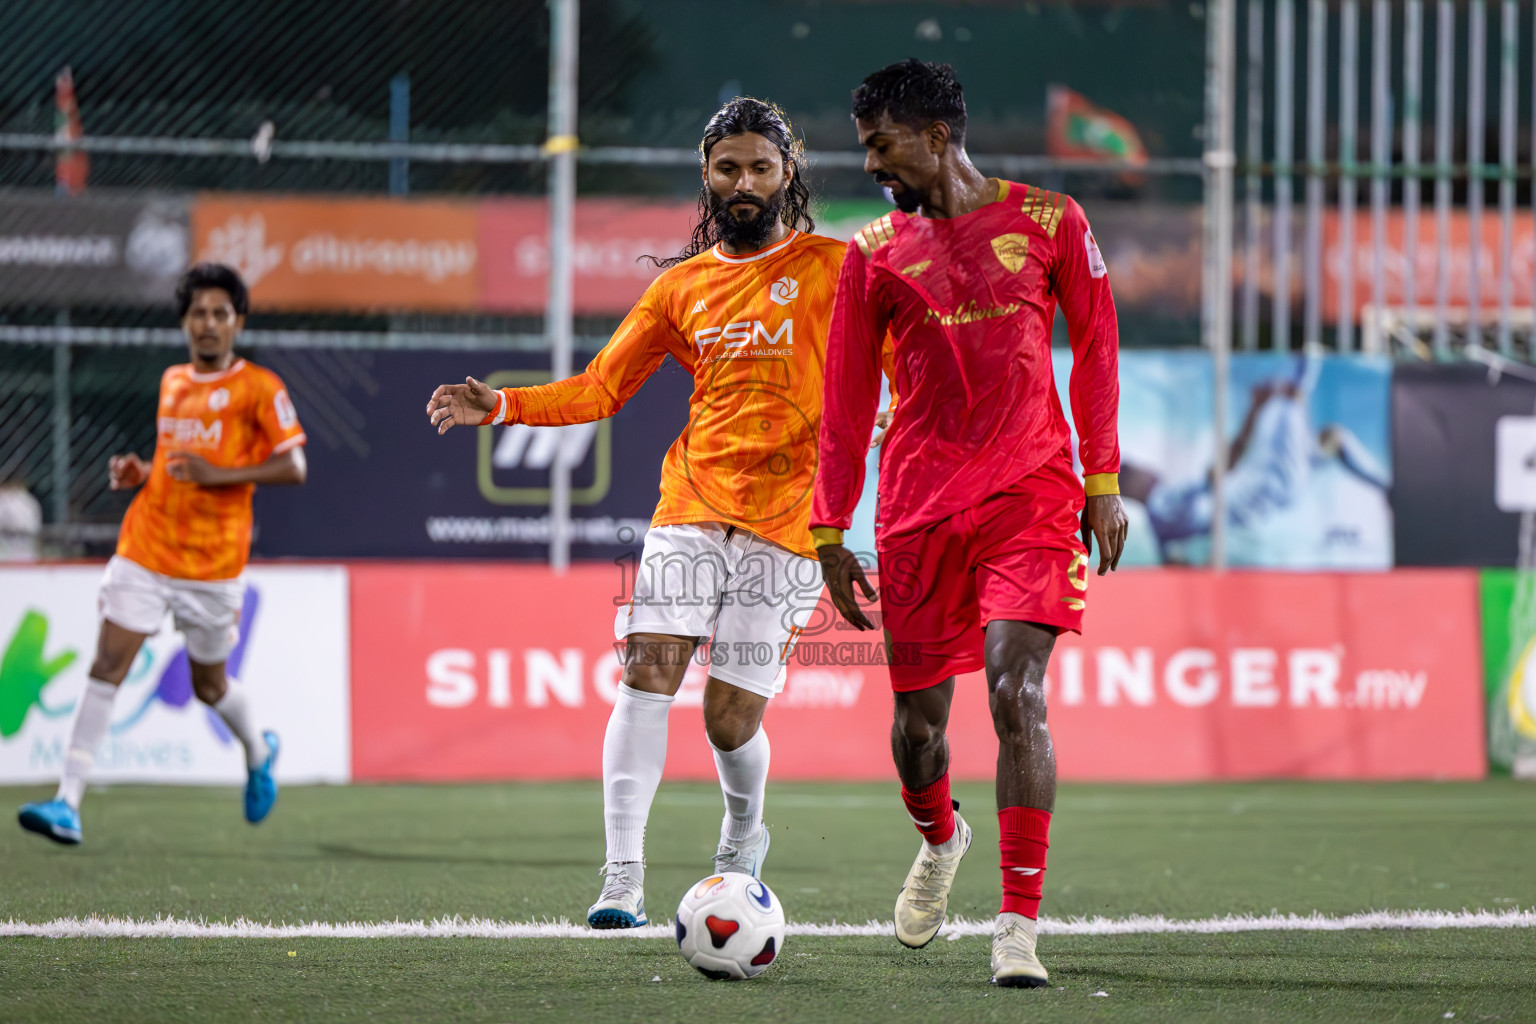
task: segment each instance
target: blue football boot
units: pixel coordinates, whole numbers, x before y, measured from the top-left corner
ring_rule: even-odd
[[[45,802],[24,804],[20,809],[18,815],[19,824],[25,829],[42,835],[58,843],[68,845],[79,845],[83,839],[81,819],[77,810],[60,798]]]
[[[259,767],[249,770],[248,779],[244,793],[244,811],[246,820],[253,824],[259,823],[269,814],[277,799],[278,787],[273,772],[279,749],[279,738],[275,732],[268,730],[262,734],[268,749],[268,756]]]

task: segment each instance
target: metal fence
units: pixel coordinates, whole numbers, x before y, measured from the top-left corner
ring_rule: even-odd
[[[1536,21],[1530,4],[1511,0],[1332,0],[1247,0],[1231,45],[1242,39],[1234,100],[1243,122],[1238,338],[1244,348],[1328,345],[1340,351],[1397,349],[1409,357],[1446,359],[1454,346],[1492,347],[1530,359],[1530,311],[1536,291],[1536,206],[1531,203],[1531,108],[1536,102]]]
[[[753,91],[786,101],[806,132],[812,170],[824,195],[871,195],[846,119],[846,89],[870,68],[909,53],[958,65],[973,103],[971,146],[981,170],[1073,192],[1095,210],[1124,210],[1162,228],[1168,211],[1205,209],[1189,245],[1205,328],[1186,332],[1210,347],[1389,351],[1408,358],[1445,358],[1468,346],[1528,360],[1536,279],[1536,204],[1531,201],[1531,110],[1536,107],[1536,5],[1527,0],[1236,0],[1011,5],[869,4],[743,5],[736,18],[766,58],[713,38],[713,8],[702,0],[638,6],[611,0],[463,0],[417,9],[376,0],[348,0],[319,9],[291,0],[247,4],[19,2],[0,46],[0,204],[24,225],[94,216],[100,245],[46,252],[30,278],[12,260],[0,309],[0,479],[22,477],[44,503],[55,539],[68,545],[111,530],[122,503],[103,489],[100,444],[143,447],[158,372],[180,345],[166,284],[188,257],[186,198],[201,190],[317,195],[552,196],[548,309],[525,314],[352,309],[261,314],[244,340],[259,346],[549,348],[556,373],[568,370],[572,351],[598,346],[614,320],[570,311],[570,202],[577,193],[687,197],[697,185],[697,128],[721,96]],[[1136,166],[1043,156],[1046,127],[1038,98],[1049,81],[1070,81],[1144,128],[1153,157]],[[84,130],[72,130],[56,75],[69,64]],[[64,198],[71,166],[90,165],[85,194]],[[46,250],[47,231],[12,230]],[[97,254],[127,268],[110,282]]]

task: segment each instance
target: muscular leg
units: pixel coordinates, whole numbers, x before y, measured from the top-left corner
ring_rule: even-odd
[[[924,789],[946,774],[949,762],[949,749],[945,733],[956,680],[951,677],[933,686],[919,690],[895,693],[893,724],[891,738],[893,758],[903,786],[912,791]]]
[[[103,619],[100,625],[97,647],[90,671],[90,678],[116,687],[124,680],[143,643],[147,638],[146,634],[134,632],[107,620]]]
[[[199,701],[210,706],[216,706],[229,690],[229,680],[226,673],[225,663],[205,664],[190,660],[192,689]]]
[[[956,680],[952,677],[921,690],[894,693],[894,713],[891,739],[893,756],[902,785],[902,796],[909,815],[927,843],[936,847],[962,839],[957,833],[948,777],[949,749],[945,733]]]
[[[704,719],[707,737],[712,748],[726,808],[725,820],[722,825],[722,840],[728,846],[756,836],[761,828],[766,783],[771,753],[768,737],[761,724],[768,698],[710,676],[704,693]]]
[[[227,675],[225,663],[202,663],[189,659],[193,692],[201,702],[213,708],[241,743],[245,751],[248,769],[256,769],[266,762],[269,752],[264,736],[252,723],[244,689],[236,680]]]
[[[894,913],[895,937],[907,947],[921,948],[933,939],[946,917],[949,894],[960,860],[970,845],[971,829],[956,815],[948,776],[949,750],[945,733],[955,686],[954,676],[921,690],[895,692],[892,736],[892,754],[902,783],[901,794],[907,813],[923,838],[917,857],[897,897]]]
[[[1045,673],[1055,639],[1055,629],[1025,622],[1000,620],[988,624],[985,635],[985,654],[990,706],[999,745],[996,787],[998,808],[1020,806],[1037,808],[1048,812],[1054,809],[1056,774],[1054,751],[1046,720]]]
[[[112,704],[118,687],[127,675],[147,635],[135,632],[103,619],[100,626],[97,646],[86,688],[79,700],[65,763],[56,797],[78,810],[89,772],[94,764],[95,752],[109,729]]]
[[[999,818],[1003,897],[1000,915],[1015,914],[1032,922],[1038,916],[1048,847],[1050,820],[1056,794],[1056,772],[1053,746],[1046,721],[1045,670],[1055,639],[1055,629],[1026,622],[991,621],[985,633],[985,658],[994,727],[999,740],[996,787]],[[1028,932],[1028,967],[1019,973],[1032,979],[1021,983],[1035,984],[1044,980],[1043,967],[1034,975],[1033,930]],[[1000,962],[995,944],[994,967]],[[999,936],[1012,935],[1005,929]],[[999,918],[1016,922],[1020,918]]]
[[[707,681],[704,697],[704,722],[708,740],[715,749],[724,752],[735,751],[751,740],[758,732],[769,699],[711,676]]]
[[[697,639],[691,637],[638,633],[628,636],[622,682],[605,734],[603,752],[604,812],[608,863],[640,863],[643,859],[643,838],[650,807],[661,778],[666,754],[668,712],[684,675]]]

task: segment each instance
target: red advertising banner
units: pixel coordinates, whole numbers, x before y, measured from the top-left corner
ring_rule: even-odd
[[[689,242],[698,207],[692,202],[609,199],[581,199],[576,203],[575,219],[573,304],[578,314],[626,315],[661,269],[642,257],[650,255],[665,258],[677,254]],[[548,245],[548,207],[542,199],[509,199],[486,200],[478,206],[478,236],[483,268],[480,308],[494,312],[541,313],[547,303]]]
[[[1476,573],[1457,570],[1412,570],[1381,574],[1331,575],[1142,571],[1092,582],[1086,638],[1064,637],[1053,656],[1049,682],[1052,729],[1063,779],[1160,781],[1253,778],[1475,778],[1485,773]],[[353,778],[360,780],[542,779],[598,776],[605,724],[621,672],[610,629],[623,582],[613,566],[580,566],[560,577],[534,566],[359,565],[352,569]],[[792,656],[785,692],[771,703],[766,721],[774,746],[773,776],[780,779],[891,779],[889,690],[885,667],[872,663],[871,634],[809,631]],[[957,778],[991,779],[996,748],[981,674],[961,678],[949,730],[953,771]],[[710,780],[715,771],[698,710],[707,668],[693,664],[671,715],[667,777]]]
[[[1386,214],[1383,265],[1385,305],[1398,308],[1406,302],[1406,286],[1412,266],[1416,302],[1424,308],[1434,307],[1439,263],[1436,220],[1432,210],[1420,210],[1415,245],[1411,260],[1407,245],[1406,218],[1400,209]],[[1337,320],[1341,306],[1342,271],[1350,261],[1353,267],[1352,309],[1357,322],[1364,307],[1372,301],[1375,259],[1372,219],[1369,210],[1356,213],[1352,250],[1347,254],[1342,246],[1342,217],[1330,210],[1323,221],[1324,317],[1331,322]],[[1446,242],[1447,305],[1462,311],[1469,307],[1473,248],[1469,214],[1464,209],[1450,212]],[[1532,282],[1536,274],[1536,234],[1527,215],[1515,218],[1511,235],[1510,269],[1512,306],[1530,308],[1533,304]],[[1501,264],[1500,221],[1495,210],[1482,218],[1478,255],[1479,302],[1485,316],[1492,316],[1498,307]]]

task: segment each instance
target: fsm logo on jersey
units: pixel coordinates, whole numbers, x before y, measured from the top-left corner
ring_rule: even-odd
[[[276,728],[285,740],[281,779],[342,781],[347,777],[346,582],[343,569],[250,570],[237,641],[226,666],[247,688],[261,726]],[[96,592],[102,573],[98,566],[0,568],[0,783],[50,783],[56,780],[66,757],[76,704],[86,682],[98,631]],[[240,784],[245,775],[242,751],[215,712],[195,699],[184,641],[168,621],[143,646],[115,697],[109,734],[97,751],[93,783],[129,781]]]

